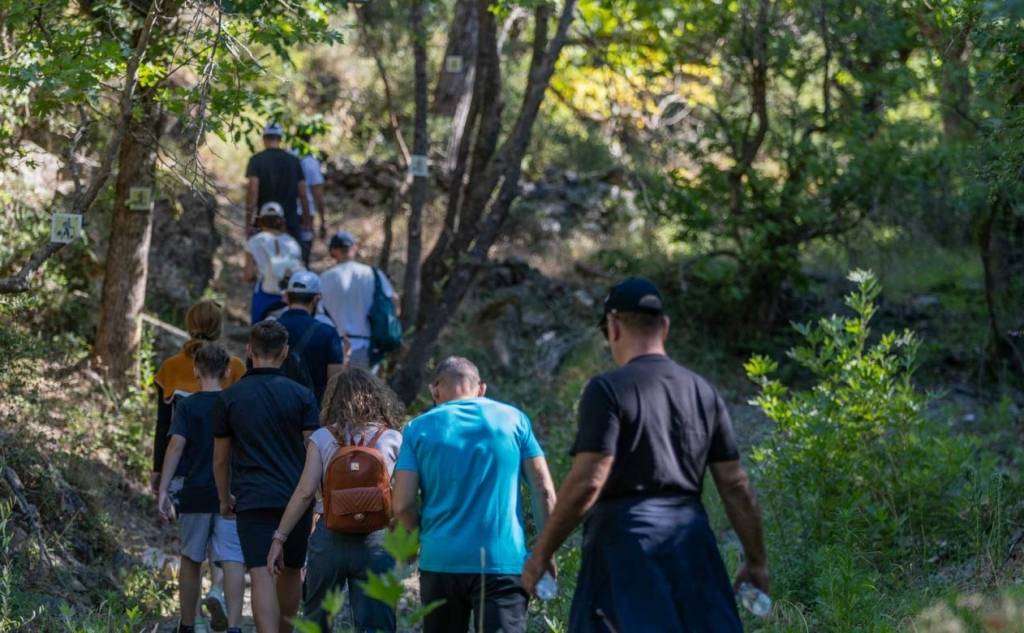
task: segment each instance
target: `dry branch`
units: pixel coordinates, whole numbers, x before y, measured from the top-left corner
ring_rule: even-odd
[[[39,512],[35,505],[28,501],[25,488],[16,472],[12,468],[4,466],[2,470],[4,478],[14,494],[20,511],[28,520],[37,541],[41,558],[47,568],[51,568],[53,563],[44,539]]]

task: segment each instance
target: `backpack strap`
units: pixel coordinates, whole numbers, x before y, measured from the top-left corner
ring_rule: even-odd
[[[382,272],[379,268],[373,267],[374,277],[374,290],[375,294],[380,293],[383,291],[381,278]]]
[[[386,429],[384,426],[379,426],[376,434],[369,441],[365,441],[365,435],[362,439],[364,440],[359,445],[372,448],[374,447],[381,436],[382,436]]]
[[[318,326],[319,322],[315,322],[310,325],[296,344],[296,345],[290,349],[301,355],[304,350],[309,343]]]

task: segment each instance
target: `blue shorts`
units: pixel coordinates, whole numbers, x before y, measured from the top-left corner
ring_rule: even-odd
[[[703,506],[697,498],[677,497],[628,498],[599,502],[585,520],[582,561],[571,611],[569,629],[570,633],[643,632],[674,633],[733,633],[743,631],[731,585]]]

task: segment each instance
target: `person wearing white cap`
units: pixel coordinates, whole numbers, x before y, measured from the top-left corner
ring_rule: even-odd
[[[294,274],[289,278],[285,298],[288,309],[276,319],[288,330],[290,351],[297,354],[308,370],[312,381],[312,388],[319,404],[321,400],[328,380],[343,369],[344,357],[341,339],[334,328],[314,318],[320,298],[320,281],[317,273],[302,271]]]
[[[331,238],[329,245],[330,254],[337,264],[320,275],[323,308],[334,322],[339,334],[349,345],[348,364],[365,368],[370,367],[370,340],[371,332],[368,316],[372,306],[378,280],[385,295],[390,298],[398,311],[398,296],[384,273],[358,261],[358,239],[349,231],[340,231]]]
[[[246,168],[247,185],[246,208],[246,226],[251,232],[254,216],[267,202],[276,202],[282,207],[287,232],[298,241],[306,234],[312,232],[312,216],[308,207],[308,194],[301,164],[297,157],[281,148],[283,129],[276,123],[271,122],[263,129],[263,142],[265,149],[251,157]],[[302,205],[303,215],[298,214],[298,205]]]
[[[301,249],[297,241],[285,231],[284,211],[278,202],[266,202],[259,210],[256,221],[259,232],[248,240],[246,247],[247,251],[244,278],[247,282],[254,283],[251,308],[251,322],[254,324],[264,319],[274,310],[285,306],[282,296],[283,285],[290,276],[304,269],[301,259]]]

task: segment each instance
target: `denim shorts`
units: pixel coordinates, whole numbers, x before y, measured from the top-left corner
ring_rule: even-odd
[[[226,519],[216,513],[185,513],[178,516],[181,545],[181,555],[198,564],[205,560],[209,551],[211,559],[214,563],[232,562],[243,563],[243,557],[235,521]]]

